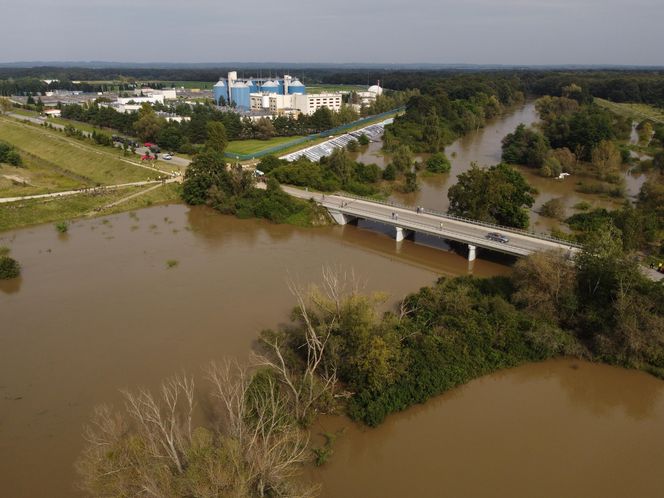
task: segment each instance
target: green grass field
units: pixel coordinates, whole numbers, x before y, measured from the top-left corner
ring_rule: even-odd
[[[645,104],[627,103],[616,103],[595,97],[594,101],[600,105],[611,110],[616,113],[631,117],[637,120],[650,119],[655,122],[658,122],[664,124],[664,110],[656,107]]]
[[[126,202],[105,210],[99,211],[95,210],[134,194],[148,189],[150,187],[130,187],[99,194],[81,194],[63,198],[42,199],[21,201],[7,204],[0,204],[0,232],[45,223],[54,223],[60,221],[66,221],[90,215],[101,216],[143,208],[163,203],[179,202],[179,184],[169,184],[131,199]]]
[[[33,117],[39,117],[40,115],[37,111],[27,110],[29,109],[17,108],[11,108],[10,112],[13,113],[24,116]]]
[[[48,117],[47,122],[55,124],[59,124],[64,126],[69,125],[73,126],[73,127],[82,131],[91,133],[94,131],[104,131],[108,134],[114,134],[119,133],[115,130],[109,129],[102,129],[96,128],[89,124],[78,121],[57,117]]]
[[[369,87],[362,85],[310,85],[312,86],[307,85],[306,89],[308,94],[314,94],[328,92],[351,91],[365,91]]]
[[[277,137],[266,140],[239,140],[230,142],[225,152],[232,154],[243,154],[245,155],[254,154],[270,148],[294,141],[300,138],[300,136],[294,136],[290,137]]]
[[[66,177],[75,178],[81,183],[91,185],[97,184],[108,185],[153,179],[159,174],[133,164],[127,159],[123,159],[119,150],[94,146],[66,137],[62,133],[18,122],[3,116],[0,120],[0,139],[17,147],[21,153],[35,159],[28,162],[26,173],[38,175],[46,171],[50,173],[56,172]]]

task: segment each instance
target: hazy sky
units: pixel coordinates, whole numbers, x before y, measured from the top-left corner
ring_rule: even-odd
[[[140,62],[343,62],[405,63],[410,62],[511,64],[615,64],[664,65],[664,0],[250,0],[2,0],[0,32],[0,61],[39,60],[94,60]]]

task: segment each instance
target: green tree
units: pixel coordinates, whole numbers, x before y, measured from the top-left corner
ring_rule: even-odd
[[[228,174],[225,161],[222,154],[214,150],[208,150],[196,155],[186,171],[184,178],[182,192],[182,197],[185,202],[193,205],[204,204],[209,201],[210,189],[214,186],[219,186],[229,183]]]
[[[382,175],[383,179],[389,181],[394,181],[396,178],[396,173],[397,175],[396,169],[392,163],[389,163],[385,168]]]
[[[207,150],[214,152],[218,154],[223,154],[228,144],[225,126],[221,122],[211,121],[206,124],[207,135],[207,139],[205,143],[205,146]]]
[[[592,151],[592,163],[597,170],[598,175],[600,179],[607,179],[615,176],[622,162],[620,150],[611,142],[603,139]]]
[[[503,163],[487,168],[480,168],[474,162],[470,169],[457,177],[457,183],[448,190],[448,197],[450,201],[450,213],[472,219],[525,229],[529,224],[528,208],[532,207],[534,200],[533,196],[534,190],[517,170]]]
[[[435,153],[439,151],[441,146],[442,138],[440,123],[440,121],[434,107],[427,115],[424,121],[422,129],[422,139],[426,145],[427,152]]]
[[[417,177],[416,173],[412,171],[407,171],[409,172],[404,173],[404,184],[400,190],[405,193],[409,193],[417,191],[419,188],[417,181]]]
[[[404,173],[410,171],[413,165],[413,157],[412,153],[410,149],[407,145],[402,145],[397,148],[392,157],[392,163],[397,171],[400,173]]]
[[[165,124],[165,120],[157,116],[150,104],[144,103],[138,113],[138,120],[133,124],[134,130],[142,141],[152,142],[156,142],[161,129]]]
[[[335,149],[331,155],[327,159],[325,163],[334,174],[341,181],[342,186],[346,186],[353,178],[354,168],[354,162],[349,158],[345,149]]]
[[[267,118],[262,118],[257,120],[254,127],[256,135],[256,137],[262,140],[267,140],[275,135],[275,128],[271,119]]]

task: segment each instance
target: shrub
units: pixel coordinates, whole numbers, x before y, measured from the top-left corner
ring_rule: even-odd
[[[565,208],[563,203],[560,198],[554,198],[544,203],[540,209],[539,214],[546,217],[557,219],[563,219],[565,215]]]
[[[351,140],[347,145],[346,147],[349,152],[357,152],[359,149],[360,144],[359,143],[357,140]]]
[[[0,141],[0,163],[6,163],[17,167],[22,165],[22,159],[16,149],[11,145],[7,143]]]
[[[368,145],[370,143],[370,139],[368,138],[366,134],[362,134],[358,139],[358,141],[359,145],[364,146]]]
[[[592,207],[590,203],[585,201],[582,201],[577,203],[572,207],[577,210],[585,211],[591,208]]]
[[[179,264],[178,260],[172,259],[170,259],[166,261],[166,265],[168,269],[175,267]]]
[[[55,224],[55,227],[58,232],[63,234],[68,232],[68,223],[65,221],[60,221]]]
[[[439,152],[432,155],[426,162],[426,168],[428,172],[435,173],[448,173],[451,168],[450,162],[446,156],[443,152]]]
[[[394,181],[396,178],[396,169],[393,164],[389,163],[387,166],[383,171],[382,176],[384,180],[390,181]]]
[[[6,255],[2,255],[4,256],[0,256],[0,279],[10,279],[18,277],[20,274],[20,266],[18,262],[12,258]]]

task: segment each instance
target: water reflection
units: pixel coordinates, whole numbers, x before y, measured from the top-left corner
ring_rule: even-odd
[[[0,291],[6,294],[13,294],[19,292],[22,284],[23,278],[20,276],[15,278],[6,280],[0,279]]]

